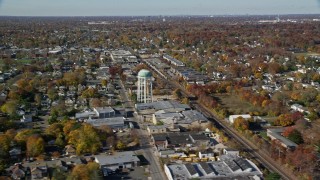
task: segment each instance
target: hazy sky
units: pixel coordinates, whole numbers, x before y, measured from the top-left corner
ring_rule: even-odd
[[[256,14],[320,14],[320,0],[0,0],[0,15],[27,16],[109,16],[143,15],[233,15]]]

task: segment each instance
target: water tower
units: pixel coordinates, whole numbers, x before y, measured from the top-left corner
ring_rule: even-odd
[[[148,103],[153,101],[152,88],[152,75],[150,71],[143,69],[139,71],[138,76],[138,81],[137,98],[137,102],[140,103]]]

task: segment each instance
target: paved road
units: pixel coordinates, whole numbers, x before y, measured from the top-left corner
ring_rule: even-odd
[[[215,117],[213,113],[206,108],[201,104],[194,102],[195,108],[210,118],[213,119],[214,123],[219,125],[220,126],[216,128],[219,128],[225,132],[228,135],[234,139],[240,144],[244,146],[247,150],[249,154],[271,171],[279,173],[282,177],[284,179],[293,179],[291,180],[297,179],[293,174],[286,171],[276,162],[267,155],[261,150],[258,148],[252,143],[246,139],[241,135],[231,128],[224,124],[224,122],[219,119],[220,118]],[[162,80],[165,80],[175,88],[179,88],[181,89],[184,96],[189,97],[190,97],[190,95],[181,85],[174,81],[169,78],[165,78]],[[166,73],[165,76],[169,77]]]
[[[153,180],[166,180],[167,178],[164,173],[159,162],[159,158],[155,155],[154,151],[154,147],[150,145],[151,141],[151,140],[147,132],[147,131],[142,129],[143,125],[138,119],[134,118],[135,120],[138,124],[140,128],[141,129],[137,129],[137,130],[139,137],[140,142],[141,150],[144,156],[148,161],[150,165],[149,168],[150,174]],[[123,105],[125,108],[134,110],[134,106],[132,101],[128,99],[128,95],[122,82],[119,79],[119,83],[121,87],[121,95],[123,103]]]

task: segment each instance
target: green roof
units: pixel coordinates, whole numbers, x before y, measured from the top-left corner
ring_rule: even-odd
[[[138,76],[139,77],[152,77],[152,76],[151,72],[145,69],[143,69],[139,71]]]

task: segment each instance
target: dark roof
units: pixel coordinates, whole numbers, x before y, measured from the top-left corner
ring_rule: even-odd
[[[190,136],[193,140],[198,141],[206,141],[210,140],[210,138],[203,134],[190,134]]]
[[[188,144],[192,143],[191,141],[188,133],[170,133],[169,135],[168,133],[169,144]]]
[[[239,165],[242,170],[246,170],[252,168],[250,169],[254,169],[250,163],[246,160],[241,158],[234,160],[236,164],[237,163]]]
[[[167,134],[154,134],[152,135],[154,140],[155,141],[166,141],[167,139]]]
[[[67,163],[64,161],[59,161],[55,164],[58,166],[62,166],[67,167]]]
[[[236,163],[232,160],[228,161],[225,161],[225,162],[233,172],[234,172],[241,169],[237,164],[238,163]]]
[[[196,171],[194,166],[193,165],[188,163],[189,164],[185,164],[186,167],[189,172],[192,176],[198,173],[196,172],[198,171]]]
[[[216,174],[218,174],[214,171],[213,170],[209,165],[208,163],[204,162],[199,162],[199,163],[204,170],[206,174],[209,174],[213,172]]]
[[[214,145],[220,144],[214,139],[212,137],[210,140],[210,144],[211,143]]]

